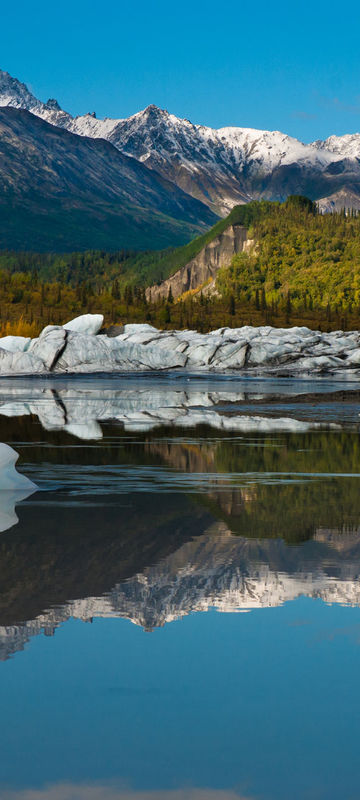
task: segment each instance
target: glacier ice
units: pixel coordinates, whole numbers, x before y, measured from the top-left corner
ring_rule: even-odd
[[[323,333],[303,327],[275,328],[268,326],[232,328],[224,327],[205,334],[190,330],[159,330],[148,324],[127,324],[118,336],[109,336],[100,332],[104,317],[100,314],[85,314],[61,326],[47,326],[36,339],[27,340],[23,337],[8,337],[7,348],[0,346],[0,375],[5,376],[56,373],[131,372],[181,370],[191,373],[203,372],[261,374],[300,376],[315,374],[344,374],[358,376],[360,368],[360,335],[359,331]]]
[[[30,480],[16,470],[15,465],[18,458],[18,453],[8,445],[4,443],[0,443],[0,532],[7,530],[18,522],[18,520],[15,510],[15,505],[37,490],[37,486]]]
[[[102,326],[104,321],[104,316],[101,314],[86,314],[75,318],[70,321],[63,326],[65,330],[68,330],[74,332],[82,333],[90,335],[94,335],[98,333]]]
[[[35,484],[16,470],[15,465],[18,459],[18,453],[10,446],[4,443],[0,443],[0,491],[19,490],[37,490]]]
[[[31,337],[26,337],[11,335],[0,338],[0,348],[8,352],[22,352],[26,350],[31,340]]]

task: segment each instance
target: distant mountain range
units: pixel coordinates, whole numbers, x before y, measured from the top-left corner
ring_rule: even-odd
[[[284,200],[289,194],[304,194],[319,201],[324,212],[345,207],[360,208],[360,134],[336,136],[307,145],[282,133],[244,128],[229,127],[216,130],[181,119],[153,105],[127,119],[97,119],[94,112],[75,117],[62,110],[56,100],[40,101],[21,82],[0,70],[0,247],[46,250],[123,247],[141,249],[150,249],[182,244],[212,225],[218,216],[225,216],[234,205],[260,198]]]
[[[347,202],[360,208],[360,133],[336,136],[306,144],[278,131],[265,131],[248,128],[226,127],[217,130],[181,119],[153,105],[126,119],[110,119],[98,120],[94,112],[75,117],[62,110],[56,100],[40,101],[21,83],[5,72],[0,72],[0,105],[25,109],[52,124],[82,136],[106,139],[124,154],[131,156],[170,180],[187,193],[203,202],[222,217],[236,204],[259,198],[284,200],[289,193],[303,193],[317,200],[325,198],[323,205],[326,210]]]

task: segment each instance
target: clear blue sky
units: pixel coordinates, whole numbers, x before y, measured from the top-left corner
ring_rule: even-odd
[[[360,130],[360,4],[354,0],[344,3],[296,2],[242,2],[233,0],[223,3],[212,0],[183,0],[182,4],[160,0],[108,0],[102,3],[89,0],[64,0],[60,3],[21,0],[3,5],[1,13],[2,40],[0,67],[26,82],[40,99],[56,97],[64,108],[75,114],[96,110],[98,116],[127,116],[153,103],[183,117],[215,127],[232,125],[279,129],[306,141]]]

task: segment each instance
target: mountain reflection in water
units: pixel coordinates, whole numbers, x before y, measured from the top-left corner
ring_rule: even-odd
[[[3,381],[0,387],[0,442],[10,447],[10,477],[30,483],[32,494],[8,508],[4,490],[0,492],[0,518],[6,523],[0,537],[0,754],[0,800],[267,800],[333,800],[358,798],[360,626],[360,496],[359,391],[327,381],[291,382],[166,378],[97,378]]]
[[[0,656],[5,660],[39,632],[50,634],[68,618],[123,617],[149,631],[193,612],[214,608],[224,613],[279,605],[303,595],[330,603],[360,605],[360,495],[358,488],[360,453],[355,422],[359,412],[359,396],[350,391],[341,419],[334,409],[341,397],[291,394],[282,401],[286,408],[279,410],[279,399],[269,392],[262,395],[236,392],[231,384],[220,391],[198,391],[164,387],[154,394],[145,388],[108,389],[112,396],[87,388],[10,386],[0,409],[0,435],[21,453],[21,469],[42,490],[18,507],[19,524],[0,537]],[[87,444],[77,444],[81,423],[92,436]],[[249,415],[250,405],[261,406],[264,423],[259,424],[259,414]],[[208,405],[217,422],[209,422]],[[279,432],[279,419],[288,420]],[[187,425],[181,428],[179,416]]]

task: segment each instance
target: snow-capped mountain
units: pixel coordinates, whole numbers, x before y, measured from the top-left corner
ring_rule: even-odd
[[[325,198],[320,199],[318,203],[319,208],[322,213],[328,213],[339,212],[344,209],[353,209],[360,212],[360,194],[358,190],[349,185]]]
[[[135,158],[172,181],[189,194],[205,203],[215,212],[224,215],[236,204],[246,202],[252,198],[284,199],[289,193],[306,193],[314,199],[328,196],[351,185],[353,191],[360,193],[360,134],[346,135],[342,137],[332,136],[325,140],[307,144],[278,131],[265,131],[248,128],[226,127],[217,130],[179,118],[165,110],[152,105],[126,119],[97,119],[94,112],[75,117],[62,110],[56,100],[40,101],[21,83],[5,72],[0,71],[0,106],[23,108],[52,124],[82,136],[106,139],[122,152]]]
[[[147,249],[180,245],[212,226],[218,219],[207,206],[189,195],[164,177],[123,153],[102,138],[81,137],[47,122],[27,110],[8,106],[0,108],[0,248],[39,250],[66,250],[104,247],[115,250],[121,248]]]
[[[360,158],[360,133],[353,134],[346,134],[342,136],[338,136],[332,135],[323,141],[319,140],[314,142],[312,146],[319,150],[334,154],[342,158]]]

